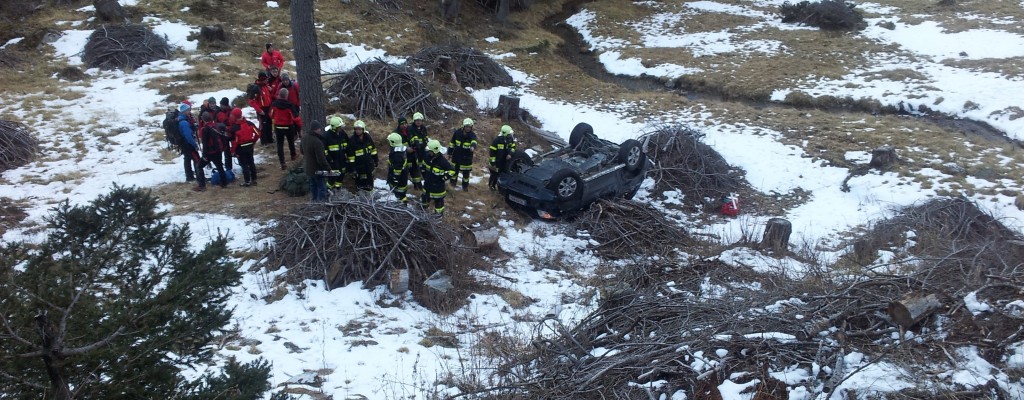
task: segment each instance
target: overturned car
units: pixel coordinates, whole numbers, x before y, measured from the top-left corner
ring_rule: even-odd
[[[571,131],[568,146],[539,156],[535,161],[523,152],[515,152],[509,162],[509,172],[501,175],[497,181],[500,192],[510,206],[524,210],[532,216],[548,219],[553,219],[568,215],[587,207],[598,199],[619,197],[632,198],[637,192],[649,168],[649,162],[640,142],[633,139],[626,140],[621,145],[596,137],[590,124],[580,123]]]

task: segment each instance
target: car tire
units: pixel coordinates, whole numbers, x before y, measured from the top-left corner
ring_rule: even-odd
[[[532,167],[535,165],[532,159],[527,155],[525,151],[518,150],[513,153],[508,161],[508,171],[512,173],[521,173],[528,167]]]
[[[569,144],[570,148],[575,149],[582,143],[584,142],[587,137],[592,136],[594,131],[591,125],[584,123],[578,123],[573,129],[570,134],[569,139]]]
[[[647,160],[646,155],[643,151],[642,145],[638,140],[630,139],[624,142],[620,145],[618,155],[617,153],[616,161],[625,165],[626,171],[633,173],[639,172]]]
[[[583,181],[579,174],[572,170],[568,169],[564,169],[555,173],[549,181],[548,188],[554,192],[557,198],[561,201],[572,201],[580,199],[583,191]]]

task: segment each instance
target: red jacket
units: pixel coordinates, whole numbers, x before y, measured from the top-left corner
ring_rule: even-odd
[[[249,100],[249,104],[254,108],[257,114],[263,114],[265,109],[270,106],[272,99],[269,86],[265,84],[256,83],[260,88],[260,92],[253,98]]]
[[[270,116],[273,121],[274,126],[289,126],[296,125],[300,127],[302,126],[300,118],[298,114],[298,107],[286,100],[278,99],[273,101],[270,110]]]
[[[256,142],[260,137],[260,132],[253,123],[244,118],[238,118],[235,125],[231,128],[234,129],[234,141],[232,142],[231,153],[236,155],[238,147],[244,145],[250,145]]]
[[[300,102],[299,95],[300,91],[298,83],[294,81],[291,81],[291,86],[286,86],[280,85],[278,91],[282,88],[288,89],[289,92],[288,101],[297,106],[300,106]]]
[[[268,70],[271,66],[275,66],[279,69],[283,69],[284,63],[285,61],[282,54],[276,49],[271,52],[266,51],[262,54],[261,61],[263,68]]]

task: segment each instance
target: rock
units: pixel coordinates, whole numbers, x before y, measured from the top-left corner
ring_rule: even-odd
[[[894,30],[895,26],[894,22],[890,21],[881,21],[876,24],[876,25],[884,29],[890,30]]]
[[[455,287],[451,284],[451,278],[447,275],[446,271],[442,269],[437,271],[427,278],[424,284],[431,288],[439,291],[443,293]]]
[[[1020,194],[1016,196],[1014,203],[1016,207],[1020,210],[1024,211],[1024,194]]]
[[[49,44],[55,43],[57,41],[63,36],[60,32],[48,32],[44,34],[42,38],[42,42]]]

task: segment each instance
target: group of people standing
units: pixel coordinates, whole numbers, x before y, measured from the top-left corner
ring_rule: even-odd
[[[231,107],[228,98],[222,98],[218,104],[213,97],[204,102],[198,120],[193,116],[191,104],[186,101],[178,106],[177,126],[186,143],[182,147],[187,181],[199,181],[194,190],[204,191],[206,187],[205,166],[212,165],[222,187],[228,185],[227,171],[231,170],[233,157],[237,157],[244,176],[243,188],[256,185],[257,179],[254,161],[254,146],[258,142],[265,146],[276,143],[278,162],[282,170],[287,169],[284,144],[288,144],[290,160],[297,160],[296,142],[301,135],[303,124],[300,114],[299,87],[287,73],[283,73],[284,57],[268,42],[260,61],[263,67],[255,81],[246,88],[247,98],[257,117],[258,125],[244,119],[241,108]],[[431,139],[423,113],[415,112],[411,123],[404,117],[399,117],[396,126],[386,138],[390,149],[387,156],[387,182],[397,201],[407,204],[410,183],[424,205],[433,202],[435,213],[444,213],[448,184],[458,187],[458,176],[462,176],[461,189],[467,192],[478,140],[472,118],[464,118],[461,127],[454,130],[448,145],[447,158],[440,140]],[[345,176],[352,175],[357,190],[369,191],[373,190],[374,174],[380,159],[375,143],[362,120],[354,121],[350,135],[345,129],[345,120],[333,115],[325,125],[318,121],[311,122],[299,148],[304,158],[304,169],[310,180],[311,198],[315,201],[326,201],[330,191],[342,188]],[[489,148],[490,179],[487,185],[494,191],[499,173],[508,171],[508,161],[517,147],[512,128],[504,124]]]

